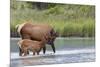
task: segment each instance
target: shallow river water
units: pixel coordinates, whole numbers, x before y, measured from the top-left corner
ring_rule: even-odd
[[[57,64],[72,63],[87,62],[94,62],[95,60],[95,42],[94,38],[57,38],[55,41],[56,53],[54,54],[52,50],[50,45],[46,45],[47,49],[46,47],[47,51],[46,49],[46,54],[43,54],[42,50],[40,53],[40,55],[38,55],[32,56],[32,54],[31,52],[29,56],[21,57],[20,58],[18,51],[19,53],[17,43],[19,39],[20,38],[11,38],[10,40],[11,44],[10,42],[11,50],[11,61],[10,59],[11,63],[11,67],[21,67],[26,66],[41,65],[53,64]]]

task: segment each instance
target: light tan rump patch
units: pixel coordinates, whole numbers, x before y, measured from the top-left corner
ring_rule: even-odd
[[[20,32],[22,28],[26,23],[22,23],[22,24],[16,26],[18,27],[17,31],[20,35]]]

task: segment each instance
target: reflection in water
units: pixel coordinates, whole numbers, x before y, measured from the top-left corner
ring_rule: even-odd
[[[76,53],[76,54],[65,54],[65,55],[46,55],[46,56],[44,55],[44,56],[37,56],[37,57],[25,57],[25,58],[20,58],[20,59],[13,59],[11,61],[13,61],[11,62],[13,66],[14,61],[16,63],[16,66],[18,64],[19,65],[20,64],[20,65],[24,65],[24,66],[30,66],[30,65],[43,65],[43,64],[59,64],[59,63],[62,64],[62,63],[94,62],[95,61],[95,53],[94,52],[91,53],[91,52],[90,53]],[[13,62],[13,63],[12,63]]]
[[[39,64],[40,65],[41,64],[54,63],[56,62],[56,56],[55,55],[51,55],[49,56],[45,56],[37,57],[33,57],[26,59],[27,58],[22,58],[21,61],[23,65],[34,65]]]

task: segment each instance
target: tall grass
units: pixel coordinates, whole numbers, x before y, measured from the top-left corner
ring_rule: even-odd
[[[43,23],[47,23],[51,25],[59,34],[59,36],[64,36],[62,37],[69,36],[74,36],[87,37],[91,37],[95,36],[95,19],[91,17],[81,17],[83,16],[79,17],[77,13],[74,17],[70,18],[72,17],[70,16],[72,14],[73,17],[73,14],[76,14],[72,12],[71,14],[69,14],[70,12],[71,11],[67,11],[69,15],[66,14],[65,13],[61,14],[48,14],[49,11],[47,10],[43,11],[45,10],[40,11],[35,9],[36,10],[28,9],[29,8],[23,10],[19,9],[21,10],[11,10],[11,31],[13,32],[15,30],[15,26],[18,24],[22,23],[26,21],[31,21],[33,23],[40,23],[38,24]],[[62,13],[62,11],[60,12]]]

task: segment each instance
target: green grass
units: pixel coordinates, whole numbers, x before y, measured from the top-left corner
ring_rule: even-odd
[[[69,19],[68,17],[70,17],[70,16],[62,14],[57,15],[53,14],[47,14],[47,13],[46,9],[45,11],[41,11],[35,10],[23,9],[25,10],[11,10],[11,31],[14,31],[15,30],[15,26],[18,24],[22,23],[26,21],[30,21],[34,23],[47,23],[51,25],[58,33],[59,31],[60,36],[65,36],[63,37],[68,36],[76,36],[87,37],[91,37],[95,36],[95,19],[90,17],[78,17]]]

